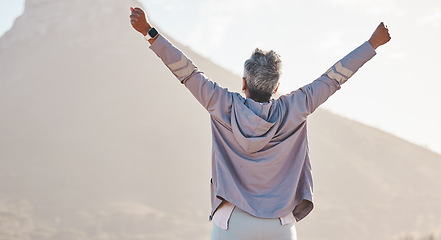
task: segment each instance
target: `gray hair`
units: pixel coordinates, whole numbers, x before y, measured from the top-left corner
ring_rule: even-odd
[[[271,97],[277,86],[281,73],[281,60],[279,55],[275,52],[273,50],[269,51],[264,51],[258,48],[256,48],[253,53],[249,59],[245,61],[244,66],[244,76],[246,83],[251,98],[256,101],[263,102],[269,101]]]

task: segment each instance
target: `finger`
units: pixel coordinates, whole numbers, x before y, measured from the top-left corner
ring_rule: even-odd
[[[142,14],[135,11],[133,11],[131,15],[132,16],[141,17],[145,16],[143,15]]]
[[[134,8],[132,7],[130,7],[130,11],[133,12],[134,10]]]
[[[132,11],[140,14],[144,14],[144,11],[141,9],[137,7],[138,8],[136,8]]]
[[[135,9],[132,13],[132,15],[141,15],[143,14],[137,11]]]
[[[133,20],[138,20],[138,17],[133,15],[130,15],[130,19]]]
[[[387,29],[384,24],[384,22],[381,22],[378,27],[378,29]]]

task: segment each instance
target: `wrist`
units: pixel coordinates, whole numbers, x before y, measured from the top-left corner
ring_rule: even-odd
[[[379,45],[374,41],[371,39],[368,40],[368,41],[372,47],[376,50],[377,49]]]
[[[151,44],[153,44],[154,41],[158,38],[159,34],[153,38],[152,38],[147,41]]]
[[[148,31],[152,28],[149,24],[143,29],[144,30],[140,33],[144,35],[142,36],[146,36],[148,33]]]

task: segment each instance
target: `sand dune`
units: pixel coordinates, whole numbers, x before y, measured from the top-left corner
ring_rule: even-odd
[[[78,1],[27,0],[24,14],[16,20],[12,29],[0,39],[0,223],[0,239],[116,239],[208,239],[210,231],[208,219],[211,139],[208,114],[149,49],[142,37],[132,30],[128,20],[129,6],[137,4],[131,1],[110,0]],[[381,131],[335,115],[320,108],[310,119],[309,126],[310,146],[315,184],[315,208],[311,215],[297,225],[300,239],[402,239],[406,236],[426,236],[432,233],[439,238],[441,234],[441,180],[441,156]],[[208,76],[233,91],[240,91],[241,79],[182,45],[176,43]]]

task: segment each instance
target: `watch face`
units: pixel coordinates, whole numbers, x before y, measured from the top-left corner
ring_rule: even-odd
[[[157,37],[155,36],[159,33],[157,31],[154,27],[152,28],[148,31],[148,35],[152,38]]]

